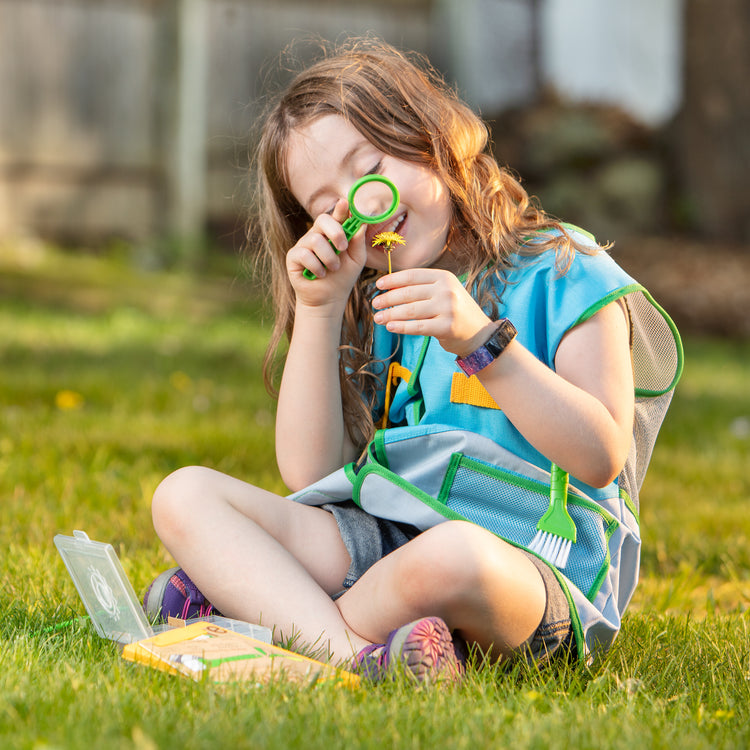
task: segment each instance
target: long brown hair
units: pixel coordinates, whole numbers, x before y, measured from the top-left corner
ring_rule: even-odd
[[[536,253],[555,247],[561,272],[565,271],[577,246],[562,225],[538,208],[514,176],[499,166],[489,151],[487,127],[422,57],[401,52],[379,40],[353,39],[325,52],[322,58],[297,75],[266,111],[254,161],[257,169],[257,233],[262,246],[261,258],[269,269],[275,320],[264,363],[265,384],[273,393],[276,357],[285,336],[290,337],[294,322],[294,292],[286,273],[285,254],[308,228],[310,218],[291,193],[286,169],[287,143],[290,133],[329,113],[342,116],[384,154],[431,167],[451,190],[453,214],[447,242],[455,263],[467,277],[466,283],[486,310],[497,312],[496,282],[508,267],[510,254],[518,252]],[[340,344],[340,374],[345,423],[351,439],[361,448],[374,432],[372,410],[381,384],[369,355],[373,325],[368,290],[376,274],[366,268],[352,290],[343,320]],[[531,232],[553,228],[557,230],[549,239],[528,243]]]

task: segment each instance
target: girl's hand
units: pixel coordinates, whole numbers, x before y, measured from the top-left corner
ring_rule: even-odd
[[[427,335],[435,337],[444,349],[459,356],[466,356],[483,344],[491,334],[495,325],[474,300],[455,275],[447,270],[424,268],[416,268],[396,272],[379,278],[375,285],[384,292],[373,299],[373,306],[376,310],[374,317],[376,323],[385,325],[390,332],[414,335]]]
[[[341,225],[348,215],[348,202],[340,199],[331,214],[325,213],[318,216],[309,231],[305,233],[289,251],[286,257],[287,272],[299,302],[305,305],[317,307],[325,304],[345,302],[365,264],[366,252],[364,244],[364,232],[360,232],[348,242]],[[306,268],[318,277],[310,281],[303,274]],[[331,242],[340,253],[336,254]]]

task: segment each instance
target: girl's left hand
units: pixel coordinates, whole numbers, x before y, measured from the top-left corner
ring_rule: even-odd
[[[427,335],[436,338],[444,349],[459,356],[466,356],[483,344],[494,330],[495,324],[483,311],[454,274],[446,270],[425,268],[415,268],[396,272],[379,278],[375,284],[383,293],[375,297],[372,304],[376,311],[374,318],[376,323],[384,325],[391,332],[412,335]]]

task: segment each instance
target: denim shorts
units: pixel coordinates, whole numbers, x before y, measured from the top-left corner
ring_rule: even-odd
[[[344,593],[373,565],[388,554],[417,536],[421,531],[413,526],[376,517],[363,510],[352,501],[322,505],[322,507],[333,514],[337,522],[342,538],[351,558],[351,564],[343,582],[343,589],[332,597],[337,598]],[[545,585],[546,595],[545,613],[539,626],[522,648],[522,652],[531,661],[539,663],[546,661],[559,649],[570,652],[574,647],[574,642],[568,600],[560,584],[551,569],[535,556],[521,549],[537,568]]]

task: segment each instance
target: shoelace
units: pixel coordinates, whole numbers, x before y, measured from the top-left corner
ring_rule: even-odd
[[[200,604],[197,615],[194,614],[193,616],[202,617],[210,616],[213,610],[213,606],[210,604]],[[181,615],[181,619],[187,619],[189,611],[190,606],[194,603],[190,599],[186,599],[183,608]]]

